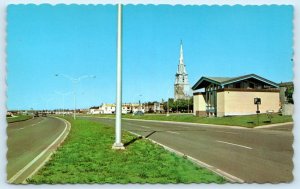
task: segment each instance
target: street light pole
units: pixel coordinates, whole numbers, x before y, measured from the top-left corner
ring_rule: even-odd
[[[117,24],[118,22],[117,35],[117,76],[116,105],[116,112],[115,131],[115,142],[112,147],[112,149],[125,149],[124,146],[121,141],[121,126],[122,106],[122,4],[118,4],[118,17]]]
[[[167,100],[167,112],[166,116],[169,116],[169,97]]]
[[[169,116],[169,95],[170,89],[168,89],[168,93],[167,104],[167,112],[166,116]]]
[[[189,103],[190,97],[188,95],[188,114],[189,112]]]
[[[71,81],[74,85],[73,87],[75,88],[73,90],[74,94],[74,109],[73,118],[75,121],[76,117],[76,97],[77,85],[81,80],[89,78],[94,78],[97,76],[91,75],[84,75],[77,78],[74,78],[68,75],[62,74],[57,74],[54,76],[58,76],[56,77],[60,76],[65,78]]]
[[[65,114],[65,96],[70,95],[68,94],[72,94],[69,92],[65,93],[59,92],[54,92],[57,94],[61,96],[62,96],[63,100],[63,111],[62,109],[63,113],[63,117]]]
[[[141,99],[142,95],[140,93],[139,98],[140,96],[139,101],[139,111],[142,111],[141,103]]]
[[[77,86],[76,87],[77,83],[74,83],[74,108],[73,119],[76,120],[76,96],[77,92],[76,94]]]
[[[188,114],[189,112],[189,105],[190,95],[189,97],[188,93],[185,93],[185,97],[186,95],[188,99]]]

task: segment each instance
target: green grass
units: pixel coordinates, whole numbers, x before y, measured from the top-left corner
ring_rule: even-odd
[[[30,115],[23,115],[19,114],[17,115],[15,116],[17,117],[7,117],[6,119],[8,123],[16,122],[20,121],[24,121],[32,118],[32,116]]]
[[[132,116],[132,114],[125,114],[127,115],[122,115],[122,118],[140,119],[151,120],[170,121],[183,122],[200,123],[209,124],[224,125],[241,126],[251,128],[258,126],[271,124],[289,122],[293,121],[292,116],[285,116],[277,114],[273,114],[271,121],[272,122],[268,122],[270,121],[266,114],[260,114],[259,116],[259,120],[258,122],[257,115],[235,116],[227,117],[198,117],[196,116],[183,114],[183,115],[178,114],[174,115],[170,114],[170,116],[166,116],[165,114],[154,114],[152,115],[148,114],[141,116]],[[115,117],[115,115],[94,115],[92,116],[111,117]]]
[[[217,183],[226,183],[225,179],[217,175],[206,169],[198,167],[189,161],[165,150],[161,147],[145,139],[139,139],[127,146],[125,150],[112,150],[112,145],[114,142],[114,128],[91,121],[78,119],[74,121],[68,118],[72,125],[72,128],[65,142],[57,151],[40,171],[30,179],[27,179],[29,183],[39,184],[44,183],[48,184],[67,183],[124,183]],[[123,131],[122,135],[123,143],[125,143],[135,139],[135,136]]]

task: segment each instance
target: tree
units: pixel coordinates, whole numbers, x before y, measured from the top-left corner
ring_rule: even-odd
[[[285,95],[287,99],[288,103],[294,104],[293,97],[294,88],[292,85],[291,87],[287,87],[286,92],[285,90]]]

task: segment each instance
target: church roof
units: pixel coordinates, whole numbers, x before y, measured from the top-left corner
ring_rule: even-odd
[[[220,83],[233,79],[233,77],[205,77],[209,79]]]
[[[275,87],[278,88],[278,84],[276,83],[259,76],[255,74],[247,74],[249,75],[245,75],[236,77],[208,77],[204,76],[200,78],[197,82],[192,88],[193,90],[197,90],[198,89],[203,88],[208,85],[208,84],[213,83],[217,85],[224,85],[247,79],[252,78],[259,80]]]

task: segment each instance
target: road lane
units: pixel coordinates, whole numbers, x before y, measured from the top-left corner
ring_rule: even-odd
[[[293,137],[291,129],[293,125],[289,125],[285,127],[264,129],[245,129],[221,127],[213,127],[205,125],[189,125],[184,123],[174,124],[175,123],[141,121],[137,120],[122,120],[122,125],[123,129],[145,136],[149,135],[148,138],[165,145],[192,157],[222,170],[247,182],[288,182],[292,181],[293,177],[292,173],[293,165],[292,159],[293,155],[293,150],[292,145],[293,141]],[[114,126],[114,119],[89,118],[83,118]],[[241,148],[241,146],[247,147],[249,148]]]
[[[8,137],[7,142],[8,147],[7,156],[8,163],[7,164],[7,179],[9,180],[37,156],[53,142],[64,130],[66,126],[64,122],[56,118],[50,117],[39,117],[31,120],[9,124],[8,123],[7,132]],[[14,183],[19,183],[27,177],[30,173],[29,171],[20,176]],[[31,169],[34,170],[34,165]],[[38,166],[37,163],[35,166]]]

